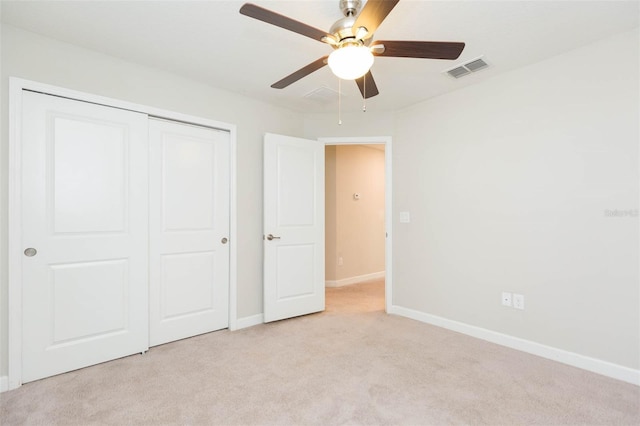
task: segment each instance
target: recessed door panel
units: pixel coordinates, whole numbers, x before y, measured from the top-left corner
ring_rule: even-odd
[[[313,295],[315,289],[314,284],[314,259],[315,255],[314,250],[314,246],[310,244],[299,244],[297,245],[280,245],[277,249],[277,301],[283,301],[290,298],[309,296]],[[307,265],[307,268],[292,268],[291,265]]]
[[[204,253],[190,253],[162,256],[162,313],[162,321],[173,320],[186,316],[200,313],[214,308],[215,287],[211,285],[215,279],[215,253],[211,252]]]
[[[126,125],[119,123],[108,123],[90,120],[85,117],[54,116],[50,118],[53,126],[53,137],[49,139],[47,150],[52,153],[50,167],[54,176],[48,183],[54,186],[50,192],[52,196],[54,229],[54,233],[125,232],[127,206],[128,156],[128,142]]]
[[[150,345],[152,346],[228,327],[229,243],[229,132],[160,120],[150,120],[150,248]]]
[[[22,227],[23,250],[34,248],[22,257],[23,293],[23,347],[22,353],[23,383],[142,351],[148,349],[148,209],[148,132],[147,115],[48,95],[24,92],[21,133]]]
[[[127,318],[130,309],[127,290],[128,284],[128,263],[126,259],[112,261],[86,262],[51,266],[51,323],[53,327],[53,338],[52,345],[65,344],[89,338],[95,338],[110,333],[125,331],[127,326]]]
[[[277,146],[278,187],[277,202],[277,223],[278,227],[297,226],[312,226],[315,222],[315,176],[312,172],[315,168],[315,153],[304,147],[287,146]]]
[[[193,230],[209,230],[213,227],[215,216],[215,180],[216,146],[208,139],[194,138],[178,134],[164,133],[162,142],[163,154],[162,160],[163,172],[162,193],[164,231]]]

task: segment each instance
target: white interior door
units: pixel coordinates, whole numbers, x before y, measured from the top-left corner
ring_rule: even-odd
[[[148,279],[147,275],[148,209],[148,168],[147,115],[31,92],[24,92],[21,130],[22,236],[24,255],[22,259],[23,312],[22,381],[27,382],[146,350],[148,346]]]
[[[324,274],[324,157],[324,144],[320,142],[266,133],[264,142],[264,322],[274,321],[324,310],[325,303]]]
[[[161,120],[151,119],[149,123],[150,157],[150,346],[156,345],[228,327],[229,289],[229,161],[230,134],[225,131]]]

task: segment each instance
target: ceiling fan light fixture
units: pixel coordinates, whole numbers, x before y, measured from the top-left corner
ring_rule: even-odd
[[[339,78],[345,80],[354,80],[363,76],[369,71],[374,61],[374,57],[369,48],[360,44],[347,44],[335,50],[329,55],[328,64],[333,73]]]

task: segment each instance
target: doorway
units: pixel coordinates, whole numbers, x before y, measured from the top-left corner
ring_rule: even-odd
[[[391,137],[353,137],[351,138],[318,138],[326,147],[325,199],[326,209],[326,248],[325,269],[328,303],[332,299],[329,294],[354,290],[351,286],[364,287],[357,290],[361,295],[371,291],[372,301],[377,298],[378,302],[383,293],[385,311],[389,312],[392,302],[391,245]]]

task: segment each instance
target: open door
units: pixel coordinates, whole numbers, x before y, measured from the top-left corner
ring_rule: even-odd
[[[269,322],[307,314],[324,310],[325,303],[324,274],[324,222],[324,143],[315,141],[266,133],[264,143],[264,321]]]

